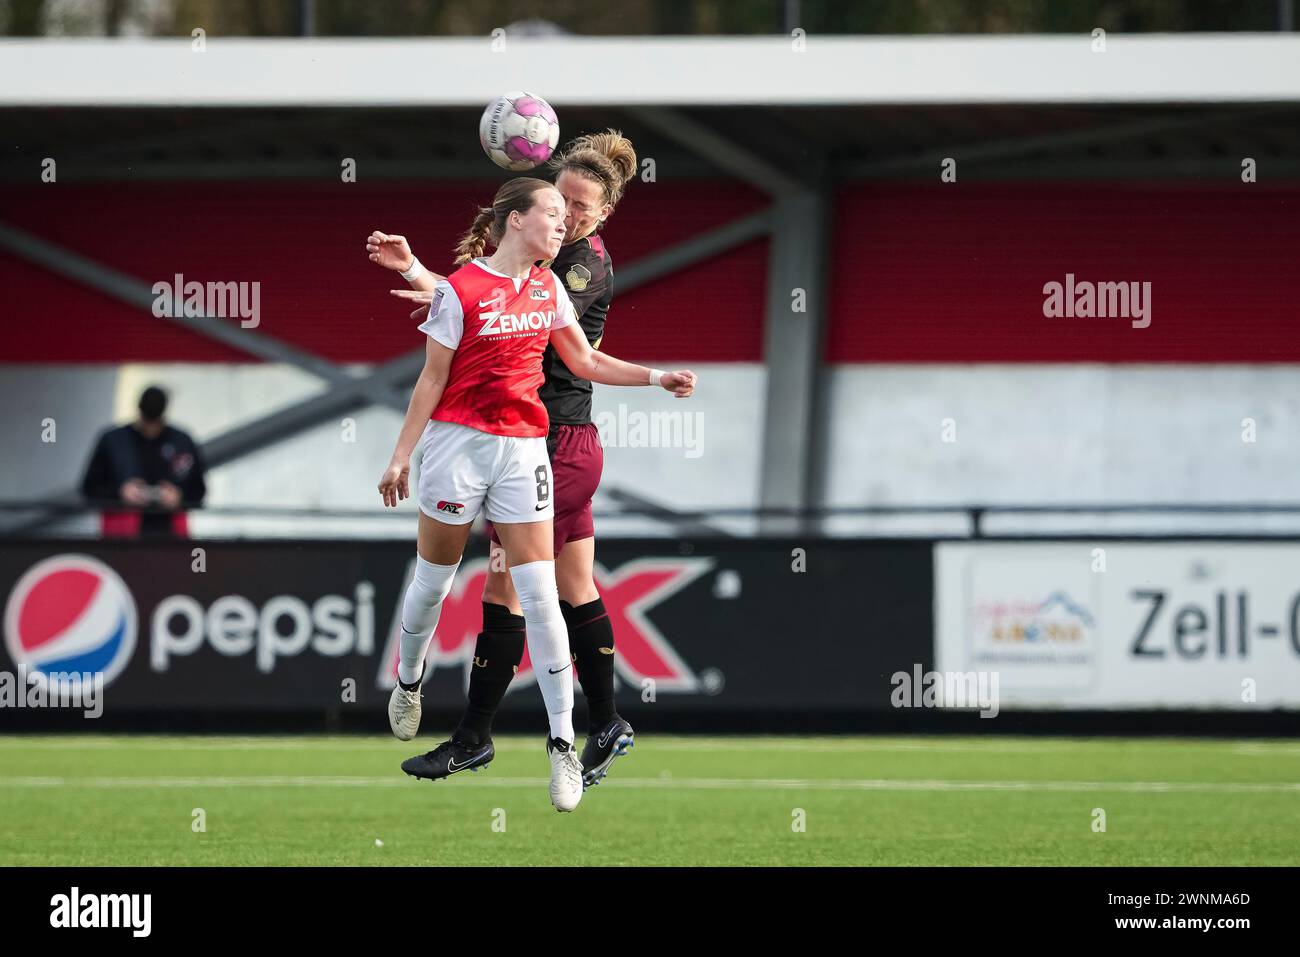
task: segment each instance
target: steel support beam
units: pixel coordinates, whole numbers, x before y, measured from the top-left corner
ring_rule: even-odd
[[[826,163],[815,156],[796,178],[674,108],[642,108],[634,111],[643,122],[774,197],[768,215],[771,224],[767,276],[763,355],[767,368],[760,467],[760,506],[805,509],[815,506],[824,467],[826,417],[821,414],[824,398],[821,350],[826,310],[826,235],[829,228]],[[759,520],[763,534],[784,534],[805,526],[800,519],[767,515]]]
[[[821,355],[827,308],[826,238],[829,225],[829,202],[824,191],[802,190],[777,198],[772,215],[782,225],[772,234],[768,267],[764,343],[767,371],[761,457],[760,506],[764,508],[814,508],[823,463],[818,461],[826,428],[825,416],[820,414],[823,375]],[[766,515],[759,524],[763,534],[789,534],[806,527],[800,519]]]
[[[616,276],[616,289],[621,293],[710,258],[769,233],[772,228],[772,213],[767,209],[689,238],[638,260],[619,270]]]
[[[0,223],[0,249],[127,304],[152,313],[155,296],[151,285],[56,245],[28,232]],[[373,402],[396,406],[389,391],[366,379],[358,379],[329,361],[294,348],[251,328],[244,328],[217,317],[169,316],[161,319],[265,361],[289,364],[314,375],[333,386],[363,386],[363,393]]]
[[[772,195],[794,191],[804,185],[800,180],[790,176],[778,167],[729,140],[710,127],[675,109],[660,107],[642,107],[634,111],[637,118],[660,133],[673,139],[718,167]]]

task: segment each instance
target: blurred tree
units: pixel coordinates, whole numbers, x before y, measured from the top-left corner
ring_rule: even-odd
[[[10,0],[7,21],[7,32],[14,36],[38,36],[43,34],[44,30],[45,0]]]
[[[120,35],[123,19],[126,13],[127,0],[106,0],[104,21],[105,35],[111,37],[115,37]]]
[[[871,3],[844,3],[839,0],[801,0],[802,18],[809,33],[911,34],[916,33],[1086,33],[1099,26],[1113,32],[1167,32],[1248,30],[1263,31],[1274,30],[1278,16],[1278,0],[1072,0],[1066,3],[1055,0],[881,0]]]
[[[1268,31],[1294,21],[1295,0],[941,0],[624,0],[602,4],[581,0],[316,0],[311,7],[314,32],[321,36],[489,36],[492,30],[531,20],[551,22],[564,31],[580,35],[754,35],[786,33],[789,17],[810,34],[1087,33],[1098,26],[1113,32]],[[0,28],[11,35],[119,34],[127,26],[164,35],[188,35],[197,26],[214,36],[291,36],[298,33],[302,0],[58,0],[0,0]]]

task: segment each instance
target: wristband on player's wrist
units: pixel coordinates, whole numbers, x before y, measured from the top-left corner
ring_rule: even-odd
[[[403,279],[409,282],[413,281],[419,277],[425,270],[418,258],[413,256],[412,263],[409,269],[400,273]]]
[[[660,385],[660,379],[667,373],[661,370],[651,368],[649,371],[649,385]]]

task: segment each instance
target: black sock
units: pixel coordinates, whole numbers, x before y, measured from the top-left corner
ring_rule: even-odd
[[[561,600],[561,608],[568,630],[570,649],[574,657],[580,683],[588,704],[590,730],[594,733],[616,716],[614,697],[614,638],[612,626],[602,599],[598,598],[577,608]]]
[[[468,691],[466,708],[456,732],[468,731],[477,743],[489,738],[492,721],[523,656],[525,644],[525,620],[522,615],[512,615],[506,606],[483,602],[483,630],[477,638]]]
[[[413,684],[408,684],[402,681],[398,676],[397,681],[399,686],[406,691],[413,691],[417,689],[421,686],[425,670],[425,663],[422,662],[420,675]]]

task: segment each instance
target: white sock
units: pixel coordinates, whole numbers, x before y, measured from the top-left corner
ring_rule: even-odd
[[[537,561],[515,566],[509,569],[526,623],[528,648],[531,662],[547,709],[551,736],[573,743],[574,733],[572,718],[573,702],[573,673],[566,625],[560,608],[553,561]]]
[[[414,577],[405,594],[401,623],[400,656],[398,676],[403,683],[411,684],[420,679],[424,660],[439,619],[442,603],[450,592],[453,580],[459,564],[441,565],[427,562],[417,554]]]

